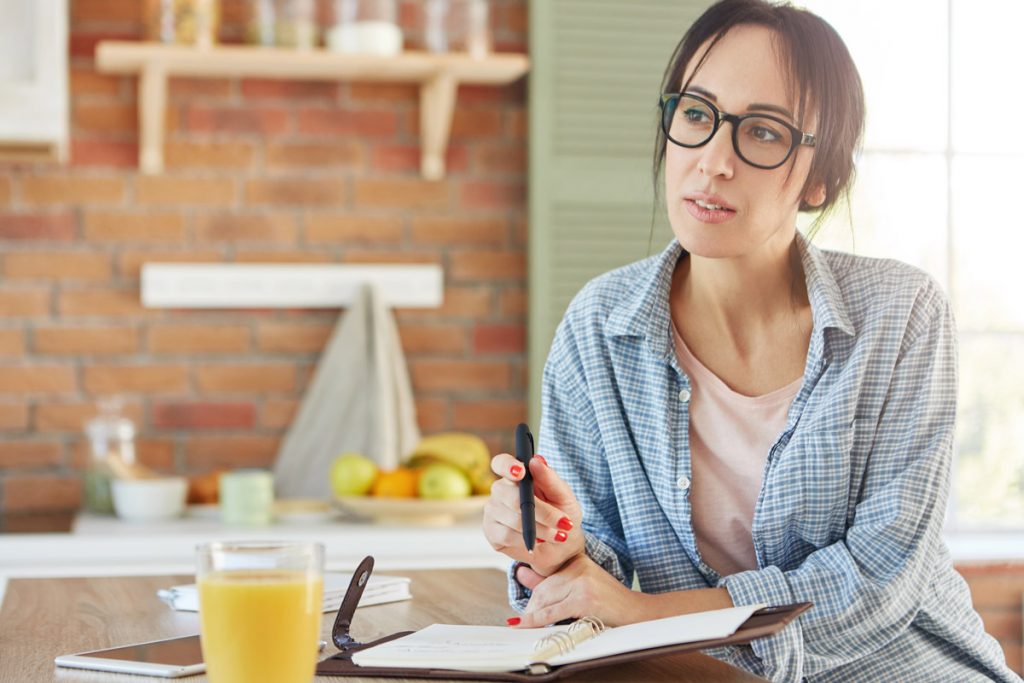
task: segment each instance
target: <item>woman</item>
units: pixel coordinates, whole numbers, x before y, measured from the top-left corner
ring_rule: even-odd
[[[664,166],[665,199],[675,239],[662,254],[595,278],[574,299],[560,325],[545,368],[539,453],[530,466],[537,494],[537,549],[528,555],[522,540],[516,484],[524,470],[508,453],[494,457],[491,468],[499,475],[485,513],[484,532],[492,546],[516,560],[510,571],[510,599],[523,614],[508,621],[527,628],[592,613],[612,625],[740,604],[814,602],[813,609],[776,636],[712,653],[773,680],[910,681],[1018,680],[973,610],[967,586],[953,568],[940,534],[948,492],[956,393],[955,333],[949,304],[932,278],[904,264],[818,250],[794,229],[798,210],[829,210],[848,189],[864,117],[861,83],[846,48],[829,25],[809,12],[754,0],[725,0],[710,8],[684,35],[666,71],[655,170]],[[629,590],[635,574],[641,591]]]

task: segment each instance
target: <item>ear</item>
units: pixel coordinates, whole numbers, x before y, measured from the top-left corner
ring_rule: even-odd
[[[825,201],[826,197],[825,188],[823,183],[819,183],[808,191],[804,198],[805,204],[811,207],[820,207]]]

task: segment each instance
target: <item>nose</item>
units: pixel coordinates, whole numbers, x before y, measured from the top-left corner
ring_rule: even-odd
[[[708,177],[723,177],[729,180],[733,175],[736,159],[731,138],[731,131],[727,122],[723,122],[710,140],[701,149],[701,155],[698,162],[698,169],[700,173]]]

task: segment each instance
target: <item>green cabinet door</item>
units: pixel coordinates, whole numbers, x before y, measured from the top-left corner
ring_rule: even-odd
[[[660,81],[673,49],[693,20],[711,3],[707,0],[531,0],[529,7],[531,68],[529,90],[529,317],[528,358],[530,373],[529,410],[531,423],[539,424],[542,369],[556,328],[570,300],[588,280],[601,273],[660,251],[672,236],[661,206],[655,207],[651,175],[651,161],[656,130]]]

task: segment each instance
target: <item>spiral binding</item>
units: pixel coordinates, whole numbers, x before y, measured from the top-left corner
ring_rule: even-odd
[[[554,656],[568,653],[580,643],[602,632],[605,628],[603,622],[597,617],[588,616],[573,622],[567,630],[554,633],[538,640],[535,646],[534,659],[536,663],[542,663]]]

